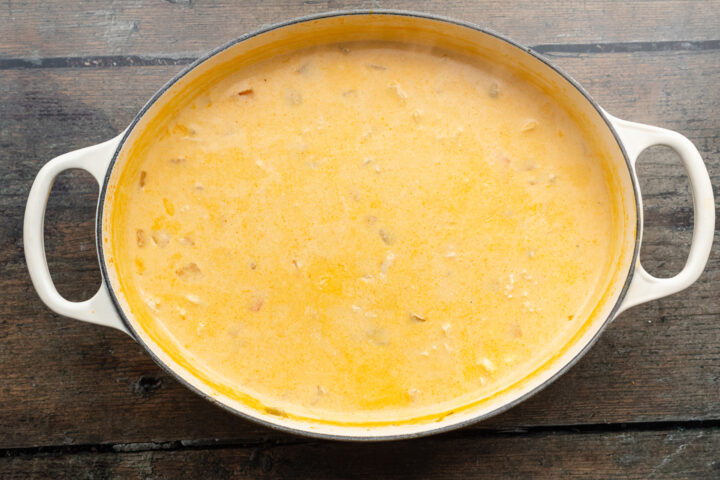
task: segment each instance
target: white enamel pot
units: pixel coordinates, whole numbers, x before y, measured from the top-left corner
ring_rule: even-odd
[[[158,363],[188,387],[232,412],[271,427],[303,435],[346,440],[377,440],[416,437],[460,427],[500,413],[542,389],[573,365],[591,346],[605,327],[621,312],[632,306],[681,291],[698,279],[708,259],[714,234],[715,211],[711,184],[706,168],[696,147],[681,134],[661,128],[634,123],[613,117],[600,108],[576,82],[533,51],[497,34],[463,22],[417,13],[390,11],[355,11],[325,14],[303,18],[272,26],[244,36],[211,52],[191,65],[164,86],[143,108],[126,131],[107,142],[62,155],[48,162],[39,172],[30,191],[24,221],[24,245],[29,272],[39,296],[48,307],[61,315],[121,330],[143,345]],[[608,291],[583,330],[561,351],[528,378],[486,400],[429,421],[341,425],[280,416],[254,408],[213,389],[164,352],[143,330],[133,317],[118,288],[113,268],[108,261],[105,242],[110,239],[106,199],[123,165],[123,149],[128,148],[150,118],[164,106],[169,105],[186,86],[207,77],[218,67],[238,59],[259,58],[299,47],[332,42],[374,39],[409,42],[458,50],[504,64],[528,75],[574,109],[576,115],[584,120],[605,149],[622,196],[623,252],[618,258]],[[74,168],[84,169],[92,174],[100,186],[96,223],[96,240],[103,284],[91,299],[81,302],[69,302],[59,294],[52,282],[44,251],[43,226],[46,204],[54,180],[62,171]],[[635,167],[638,154],[651,145],[667,145],[679,154],[690,181],[694,206],[694,230],[688,259],[682,271],[672,278],[655,278],[643,269],[638,257],[642,235],[642,202]]]

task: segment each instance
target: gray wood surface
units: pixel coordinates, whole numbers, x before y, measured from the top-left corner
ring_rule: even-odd
[[[391,0],[354,0],[346,1],[328,0],[218,1],[184,0],[114,2],[105,0],[82,2],[46,2],[3,0],[0,10],[4,10],[5,20],[0,27],[4,56],[35,59],[100,55],[131,55],[172,58],[198,54],[261,26],[310,14],[343,9],[396,9],[421,11],[453,17],[491,28],[529,45],[562,44],[608,44],[633,42],[650,49],[653,42],[696,42],[701,46],[709,41],[717,41],[720,12],[715,1],[654,0],[630,1],[586,0],[582,2],[553,2],[489,0],[480,2],[468,0]],[[630,45],[613,45],[609,48],[634,48]]]
[[[223,412],[185,389],[155,365],[138,345],[119,332],[61,318],[42,305],[29,282],[22,251],[21,228],[25,200],[36,171],[53,156],[109,138],[122,130],[152,93],[201,52],[265,23],[334,8],[372,6],[366,2],[142,2],[45,3],[0,1],[0,304],[0,477],[134,477],[151,469],[155,478],[181,478],[180,464],[190,472],[207,472],[206,478],[224,478],[227,471],[241,476],[293,477],[374,477],[398,473],[410,478],[435,475],[446,478],[571,475],[636,477],[661,476],[719,478],[717,458],[720,427],[720,253],[715,248],[703,277],[685,292],[629,310],[612,324],[587,356],[564,377],[530,400],[500,416],[438,439],[371,446],[334,445],[276,433]],[[720,2],[622,2],[596,1],[540,7],[534,2],[381,2],[380,8],[400,7],[441,13],[487,25],[542,50],[551,60],[579,80],[608,111],[621,117],[676,129],[694,141],[705,158],[715,187],[720,180]],[[50,197],[46,225],[46,245],[52,275],[62,294],[77,300],[89,298],[100,283],[92,235],[97,186],[88,174],[70,171],[59,179]],[[644,153],[639,167],[647,220],[641,258],[651,272],[666,276],[678,272],[684,263],[692,230],[692,204],[684,173],[674,153],[659,147]]]

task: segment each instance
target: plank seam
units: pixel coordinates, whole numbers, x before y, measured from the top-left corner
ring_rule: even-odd
[[[530,47],[537,52],[545,55],[564,54],[594,54],[617,53],[656,52],[689,51],[693,52],[698,51],[716,50],[720,49],[720,40],[706,40],[702,41],[669,41],[647,42],[620,42],[598,43],[558,44],[541,44]]]
[[[162,442],[143,442],[66,445],[53,445],[34,447],[13,447],[0,449],[0,458],[74,455],[108,453],[122,454],[161,451],[213,450],[228,449],[249,449],[266,450],[277,447],[317,444],[323,441],[298,437],[274,440],[260,439],[256,441],[236,439],[219,440],[215,439],[181,440]],[[430,438],[438,441],[485,437],[545,436],[550,435],[597,435],[615,433],[666,432],[696,430],[711,430],[720,429],[720,420],[690,420],[692,421],[643,422],[608,424],[582,424],[566,426],[550,426],[520,427],[508,429],[465,429]]]
[[[188,65],[200,57],[193,54],[179,54],[177,55],[106,55],[84,56],[48,57],[12,57],[0,58],[0,70],[58,68],[103,68],[149,66],[163,66]],[[714,50],[720,50],[720,40],[705,40],[701,41],[673,41],[639,42],[582,43],[568,44],[540,44],[529,47],[538,53],[550,56],[560,56],[594,54],[649,52],[672,52],[685,51],[694,52]]]

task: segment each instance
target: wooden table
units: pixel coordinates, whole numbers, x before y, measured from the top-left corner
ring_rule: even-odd
[[[125,128],[146,99],[176,72],[206,50],[260,26],[296,16],[340,8],[378,7],[422,10],[468,20],[506,34],[537,49],[580,81],[608,111],[621,117],[676,129],[690,138],[703,153],[715,186],[720,185],[720,1],[651,1],[618,2],[590,0],[540,6],[541,2],[490,0],[348,2],[275,0],[206,2],[201,0],[53,2],[5,0],[0,5],[0,478],[246,478],[378,478],[637,477],[720,478],[720,248],[714,249],[706,272],[694,286],[679,294],[632,309],[614,321],[588,355],[555,384],[507,413],[456,432],[420,440],[377,444],[332,443],[296,437],[263,428],[220,410],[178,384],[124,333],[55,316],[40,302],[27,276],[22,247],[22,217],[30,184],[41,165],[59,154],[110,138]],[[74,300],[87,299],[100,284],[92,228],[98,187],[86,172],[64,173],[52,192],[45,227],[50,268],[61,293]],[[692,204],[685,175],[674,153],[657,146],[641,156],[640,175],[647,219],[642,254],[647,269],[659,275],[674,275],[684,264],[692,229]]]

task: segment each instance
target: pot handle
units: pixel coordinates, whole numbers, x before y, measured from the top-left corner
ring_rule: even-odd
[[[715,208],[712,187],[707,169],[696,147],[689,139],[677,132],[653,126],[623,120],[608,115],[621,139],[630,160],[633,170],[633,175],[636,176],[635,165],[639,154],[648,147],[655,145],[669,146],[679,154],[690,181],[694,210],[694,229],[687,261],[681,272],[670,278],[657,278],[648,273],[642,266],[639,257],[634,274],[625,298],[619,309],[619,313],[635,305],[670,295],[685,289],[699,278],[707,263],[713,241],[715,222]]]
[[[23,231],[23,238],[26,261],[32,282],[42,301],[52,310],[61,315],[96,324],[113,327],[130,335],[122,321],[113,303],[104,279],[97,293],[88,300],[80,302],[69,301],[62,297],[54,286],[48,267],[44,245],[44,219],[48,198],[56,177],[65,170],[76,168],[87,170],[102,187],[107,169],[122,135],[106,142],[64,154],[55,158],[43,166],[38,173],[30,190],[25,212]]]

